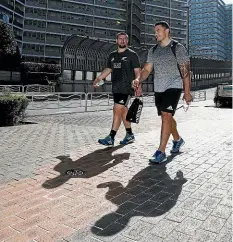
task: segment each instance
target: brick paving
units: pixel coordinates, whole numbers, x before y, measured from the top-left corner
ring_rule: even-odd
[[[228,242],[232,240],[232,109],[215,109],[210,101],[199,103],[194,103],[187,113],[181,110],[177,111],[178,128],[186,143],[179,154],[175,156],[169,156],[170,140],[167,149],[168,161],[164,164],[159,166],[149,165],[148,160],[158,146],[160,129],[160,120],[157,116],[155,108],[144,107],[140,123],[132,126],[136,136],[136,143],[122,147],[116,144],[114,148],[105,148],[97,144],[96,140],[108,134],[112,117],[111,111],[77,114],[69,114],[29,117],[28,121],[36,122],[32,124],[0,128],[0,241],[9,242],[43,242],[78,242],[111,241],[116,242],[145,241],[149,242],[204,241]],[[85,172],[82,176],[72,178],[66,175],[66,169],[77,168]],[[125,135],[122,127],[116,137],[116,143]]]

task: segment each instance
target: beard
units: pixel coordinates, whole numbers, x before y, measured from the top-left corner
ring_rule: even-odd
[[[127,47],[126,45],[118,45],[118,47],[123,49]]]

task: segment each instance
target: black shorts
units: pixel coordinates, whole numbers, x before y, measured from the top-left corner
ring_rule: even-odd
[[[131,97],[131,96],[127,94],[113,93],[113,97],[114,103],[122,105],[127,106]]]
[[[164,92],[160,92],[162,93],[156,92],[155,93],[155,104],[157,108],[158,112],[158,115],[161,116],[161,112],[165,112],[173,114],[171,115],[173,116],[177,107],[178,103],[179,102],[182,90],[180,89],[168,89]]]

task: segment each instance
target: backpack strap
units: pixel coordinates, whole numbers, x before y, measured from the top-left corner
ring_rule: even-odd
[[[171,48],[172,52],[176,59],[176,46],[180,43],[176,42],[178,41],[172,40]],[[179,71],[181,78],[183,79],[179,64],[178,63],[177,61],[177,67]]]
[[[171,49],[174,56],[176,57],[176,47],[178,44],[178,42],[174,40],[172,40]]]
[[[154,47],[153,45],[152,51],[153,55],[154,53],[158,46],[158,45],[157,43]]]

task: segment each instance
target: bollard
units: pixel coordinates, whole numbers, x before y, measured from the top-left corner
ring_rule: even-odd
[[[88,100],[88,93],[85,93],[85,112],[87,112],[87,108]]]

